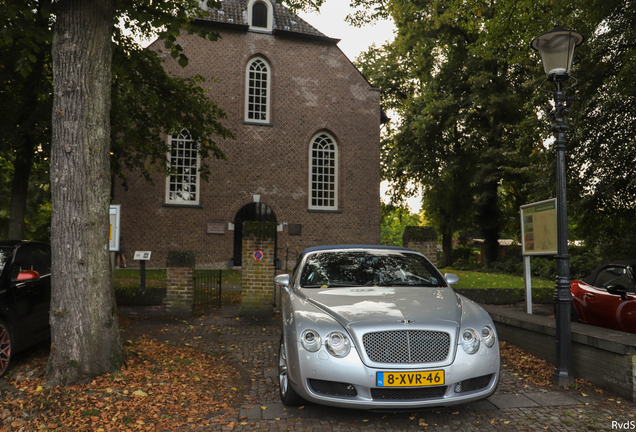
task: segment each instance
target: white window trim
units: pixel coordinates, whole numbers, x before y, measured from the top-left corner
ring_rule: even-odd
[[[339,147],[337,142],[333,135],[325,131],[322,131],[315,134],[312,138],[309,145],[308,171],[308,209],[313,210],[317,210],[334,211],[338,210],[339,184]],[[313,148],[315,140],[322,135],[325,135],[330,138],[333,143],[335,152],[334,159],[334,206],[320,206],[312,204],[312,194],[313,190],[312,186],[313,162]]]
[[[195,148],[197,151],[196,173],[195,188],[196,186],[195,199],[191,200],[170,199],[170,179],[171,175],[166,175],[165,194],[165,204],[172,205],[178,205],[191,206],[199,205],[200,199],[200,155],[197,146]],[[170,163],[172,154],[172,141],[174,140],[185,139],[180,137],[186,132],[190,137],[190,141],[194,142],[191,137],[191,135],[188,130],[183,130],[176,136],[168,135],[168,150],[167,154],[168,160],[168,168],[170,168]]]
[[[273,28],[273,7],[271,3],[267,0],[250,0],[247,7],[248,21],[250,30],[255,31],[268,32],[272,32]],[[267,27],[252,26],[252,17],[253,5],[258,2],[263,3],[267,8]]]
[[[270,109],[272,92],[271,89],[271,79],[272,71],[269,63],[265,58],[258,56],[250,58],[250,59],[246,66],[245,73],[245,90],[244,113],[244,121],[250,123],[255,123],[270,124]],[[267,66],[267,76],[266,83],[267,87],[266,102],[266,119],[249,119],[249,84],[250,76],[249,78],[251,64],[258,60],[262,61]]]

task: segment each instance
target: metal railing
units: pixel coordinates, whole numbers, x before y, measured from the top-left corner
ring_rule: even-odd
[[[195,310],[199,309],[206,306],[222,306],[221,296],[222,292],[222,280],[223,270],[206,270],[200,269],[198,270],[194,270],[194,275],[193,279],[194,285],[194,306]]]

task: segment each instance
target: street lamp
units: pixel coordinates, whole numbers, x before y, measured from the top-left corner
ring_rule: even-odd
[[[584,39],[583,35],[575,31],[563,29],[556,25],[552,30],[535,38],[531,43],[532,48],[539,51],[547,78],[544,82],[548,81],[554,83],[555,88],[553,92],[555,107],[547,113],[556,124],[552,129],[555,137],[557,169],[557,272],[555,292],[556,346],[556,363],[553,375],[553,384],[560,386],[573,385],[574,379],[571,369],[571,328],[570,323],[572,298],[570,288],[569,256],[568,252],[566,174],[566,165],[565,156],[566,142],[565,133],[569,127],[565,124],[564,118],[568,113],[573,98],[565,96],[564,82],[569,79],[572,66],[575,47],[581,44]]]

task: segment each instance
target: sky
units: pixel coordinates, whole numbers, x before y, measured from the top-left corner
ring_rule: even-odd
[[[393,40],[394,23],[390,20],[385,20],[360,28],[354,27],[345,22],[345,18],[352,10],[348,4],[348,0],[327,0],[321,8],[320,13],[310,13],[300,12],[298,15],[321,32],[330,38],[341,39],[338,46],[352,62],[361,52],[365,51],[373,42],[377,46],[381,46],[387,41]]]
[[[349,6],[347,0],[326,0],[319,13],[302,13],[297,14],[303,19],[325,35],[332,38],[341,39],[338,46],[350,60],[354,61],[360,53],[366,51],[369,46],[374,43],[379,47],[387,41],[392,41],[395,27],[392,21],[386,20],[360,28],[350,26],[344,19],[352,10]],[[406,201],[412,213],[419,213],[421,206],[421,196],[417,196]],[[388,189],[388,182],[381,182],[381,193],[384,202],[389,202],[385,195]]]

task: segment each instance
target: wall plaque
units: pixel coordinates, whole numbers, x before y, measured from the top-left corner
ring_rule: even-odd
[[[207,233],[210,234],[225,234],[226,223],[221,221],[208,221],[207,224]]]

